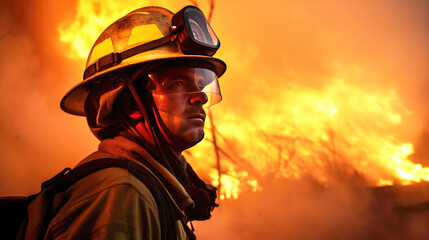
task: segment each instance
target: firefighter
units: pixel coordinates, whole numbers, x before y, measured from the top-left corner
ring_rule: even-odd
[[[188,227],[187,221],[209,219],[216,204],[216,189],[201,180],[181,153],[199,142],[204,138],[205,108],[217,103],[222,99],[217,79],[225,73],[226,65],[222,60],[212,57],[221,44],[200,9],[189,5],[175,14],[166,9],[158,7],[144,7],[131,12],[113,23],[99,36],[88,57],[83,80],[68,92],[61,101],[61,108],[66,112],[74,115],[85,116],[92,133],[101,141],[98,150],[80,162],[78,166],[96,160],[125,159],[145,169],[140,175],[130,168],[110,167],[94,172],[75,183],[61,194],[57,194],[52,208],[53,216],[46,231],[46,239],[192,239],[196,237]]]

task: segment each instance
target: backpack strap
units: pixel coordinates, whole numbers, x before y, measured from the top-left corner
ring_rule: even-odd
[[[158,206],[158,210],[161,226],[161,239],[166,240],[177,239],[177,234],[175,226],[177,223],[176,210],[173,203],[161,182],[153,174],[150,170],[143,166],[130,160],[118,158],[103,158],[90,161],[79,166],[72,170],[68,168],[65,169],[52,178],[42,184],[42,192],[46,197],[45,199],[49,202],[48,206],[52,206],[53,201],[55,194],[66,190],[72,185],[81,179],[93,173],[107,168],[116,167],[126,169],[137,178],[146,185],[152,194]],[[45,220],[41,222],[39,236],[44,236],[51,220],[53,216],[49,216],[50,208],[43,215]],[[189,230],[185,223],[184,227],[189,239],[195,239],[195,235]]]

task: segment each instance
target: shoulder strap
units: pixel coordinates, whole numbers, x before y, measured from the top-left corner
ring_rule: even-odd
[[[117,167],[126,169],[148,187],[158,205],[158,209],[161,225],[161,239],[166,240],[177,239],[177,234],[175,226],[177,220],[175,207],[166,191],[160,182],[150,171],[150,170],[130,160],[118,158],[102,158],[100,159],[96,159],[81,165],[72,170],[67,168],[49,180],[44,182],[42,185],[42,191],[46,191],[48,192],[47,196],[52,205],[53,196],[57,193],[65,190],[81,179],[93,173],[106,168]],[[195,239],[195,235],[187,229],[187,225],[184,224],[189,239]],[[43,231],[46,232],[50,219],[48,221],[44,221]]]
[[[81,165],[72,170],[71,168],[66,168],[62,171],[52,178],[42,183],[42,191],[44,190],[53,191],[51,189],[60,190],[65,188],[66,189],[73,184],[83,178],[91,174],[100,170],[113,167],[117,167],[121,168],[128,169],[130,165],[136,164],[129,160],[116,158],[102,158],[100,159],[96,159]]]

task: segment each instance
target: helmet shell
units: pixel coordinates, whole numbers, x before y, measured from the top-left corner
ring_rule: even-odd
[[[139,45],[161,38],[170,34],[171,20],[174,14],[169,10],[159,7],[143,7],[129,13],[116,21],[103,31],[93,46],[89,54],[86,64],[85,69],[101,57],[113,53],[119,53]],[[162,46],[143,52],[128,58],[123,59],[120,63],[100,71],[85,79],[70,90],[63,98],[60,105],[63,110],[68,113],[81,116],[85,116],[84,104],[86,99],[93,88],[112,79],[120,73],[127,70],[130,66],[141,65],[150,65],[168,60],[204,62],[213,65],[216,73],[219,77],[224,74],[227,65],[221,60],[213,57],[202,55],[187,55],[183,53],[177,45],[175,41],[171,41]]]

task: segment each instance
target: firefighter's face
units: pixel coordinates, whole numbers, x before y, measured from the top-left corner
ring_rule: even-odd
[[[208,100],[207,95],[201,91],[212,79],[214,73],[210,70],[199,68],[173,68],[166,71],[162,71],[149,75],[150,80],[147,87],[150,92],[152,92],[153,98],[159,114],[157,121],[164,136],[170,145],[176,152],[180,152],[195,145],[203,139],[204,135],[204,127],[206,116],[203,106]]]

